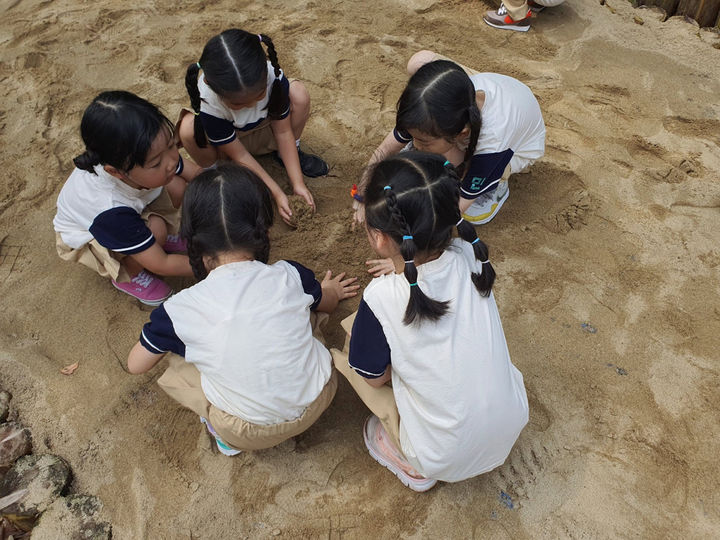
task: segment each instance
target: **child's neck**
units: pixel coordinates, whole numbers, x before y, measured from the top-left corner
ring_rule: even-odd
[[[414,258],[415,266],[418,267],[428,262],[438,259],[441,255],[442,251],[432,253],[420,253],[416,254]],[[401,274],[404,272],[405,264],[402,255],[398,254],[392,258],[395,268],[397,274]]]
[[[228,251],[219,253],[214,257],[203,257],[203,262],[208,270],[209,272],[223,265],[239,262],[253,261],[255,258],[253,254],[246,250],[239,249],[239,250]]]

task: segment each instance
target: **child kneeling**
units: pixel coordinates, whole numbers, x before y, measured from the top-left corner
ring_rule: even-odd
[[[492,289],[495,273],[489,261],[487,247],[478,239],[473,226],[462,219],[458,203],[460,197],[458,176],[442,156],[410,151],[383,160],[373,168],[365,193],[365,216],[369,242],[378,255],[393,260],[394,272],[375,278],[366,288],[353,322],[343,320],[343,328],[352,325],[348,351],[332,350],[334,362],[374,415],[365,422],[364,439],[371,456],[414,491],[427,491],[438,481],[456,482],[487,472],[503,463],[528,420],[528,405],[522,374],[512,365]],[[456,227],[460,238],[451,238]]]
[[[157,383],[173,398],[198,414],[216,440],[220,452],[235,456],[239,451],[268,448],[302,432],[315,422],[332,401],[337,385],[328,351],[321,342],[320,325],[342,300],[356,294],[355,278],[344,279],[344,273],[334,277],[329,270],[321,284],[316,280],[312,271],[291,260],[267,264],[270,249],[268,231],[274,217],[270,193],[258,177],[248,168],[227,164],[201,173],[189,186],[184,197],[181,236],[186,239],[191,266],[199,283],[177,294],[153,311],[128,359],[128,371],[141,374],[152,368],[167,352],[171,352],[168,369]]]

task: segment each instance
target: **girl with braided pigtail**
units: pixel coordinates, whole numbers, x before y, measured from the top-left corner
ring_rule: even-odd
[[[140,374],[151,369],[168,352],[170,365],[157,382],[172,398],[197,413],[216,440],[219,451],[226,455],[274,446],[308,428],[330,404],[337,386],[328,350],[323,346],[320,327],[342,299],[357,295],[356,279],[327,272],[322,282],[317,281],[312,271],[294,261],[281,261],[267,265],[270,247],[268,231],[274,219],[270,194],[258,176],[247,168],[231,164],[223,164],[200,174],[188,188],[184,198],[181,234],[187,241],[190,264],[199,283],[180,292],[153,311],[128,359],[128,371]]]
[[[442,156],[410,151],[380,161],[369,173],[365,196],[366,227],[370,244],[379,255],[393,261],[393,272],[377,277],[366,287],[357,312],[341,323],[349,334],[344,351],[331,350],[334,363],[373,414],[364,424],[363,436],[370,455],[416,492],[431,489],[438,480],[456,482],[491,470],[503,463],[528,419],[528,405],[522,374],[512,365],[492,289],[495,274],[489,261],[487,247],[478,239],[473,227],[460,219],[458,177]],[[451,237],[456,226],[461,238]]]
[[[477,226],[493,219],[509,195],[508,180],[510,174],[523,171],[544,154],[545,127],[539,105],[531,90],[523,83],[511,77],[494,73],[481,73],[453,62],[431,51],[420,51],[411,57],[406,68],[410,77],[398,101],[395,128],[388,134],[370,159],[370,166],[388,155],[393,155],[407,148],[440,154],[456,168],[462,181],[459,207],[465,220]],[[356,221],[363,221],[362,194],[365,178],[353,192]]]
[[[209,167],[219,160],[229,160],[248,167],[260,177],[270,190],[283,220],[292,223],[290,206],[286,195],[276,182],[256,160],[254,156],[271,153],[285,166],[293,192],[301,197],[314,209],[314,200],[304,181],[303,176],[314,177],[326,175],[329,167],[320,157],[300,151],[300,138],[310,114],[310,96],[302,82],[288,80],[280,67],[276,50],[271,38],[264,34],[255,34],[237,29],[229,29],[210,39],[206,45],[199,60],[188,65],[184,82],[193,108],[182,110],[178,130],[181,142],[191,156],[202,166]]]

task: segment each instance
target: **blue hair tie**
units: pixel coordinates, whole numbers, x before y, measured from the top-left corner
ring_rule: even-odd
[[[477,238],[471,242],[471,245],[473,245],[479,241],[479,238]]]
[[[452,163],[448,160],[446,160],[443,165],[443,166],[447,166]]]
[[[391,186],[387,185],[382,189],[386,190],[390,190],[391,188]]]
[[[413,238],[413,236],[411,235],[403,235],[402,239],[405,240],[412,240]]]
[[[410,287],[416,286],[419,284],[416,282],[414,283],[410,283]]]
[[[198,62],[196,62],[196,67],[197,65],[198,69],[202,69],[200,63]]]

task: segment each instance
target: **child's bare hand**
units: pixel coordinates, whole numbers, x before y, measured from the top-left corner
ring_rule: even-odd
[[[360,287],[357,283],[357,278],[354,277],[345,279],[345,272],[339,274],[333,278],[331,270],[328,270],[321,284],[323,291],[331,291],[335,293],[339,302],[340,301],[355,296]]]
[[[284,222],[290,226],[293,226],[292,218],[292,214],[287,196],[284,193],[280,192],[274,196],[277,207],[281,218]]]
[[[353,200],[353,207],[354,211],[353,216],[352,230],[355,230],[356,227],[363,224],[365,220],[365,205],[356,200]]]
[[[309,189],[305,185],[300,187],[294,187],[294,194],[304,199],[307,204],[311,207],[314,212],[316,209],[314,201],[312,194]]]
[[[395,272],[395,266],[393,260],[389,258],[384,259],[374,259],[366,261],[366,265],[370,266],[367,271],[375,277],[378,277]]]

